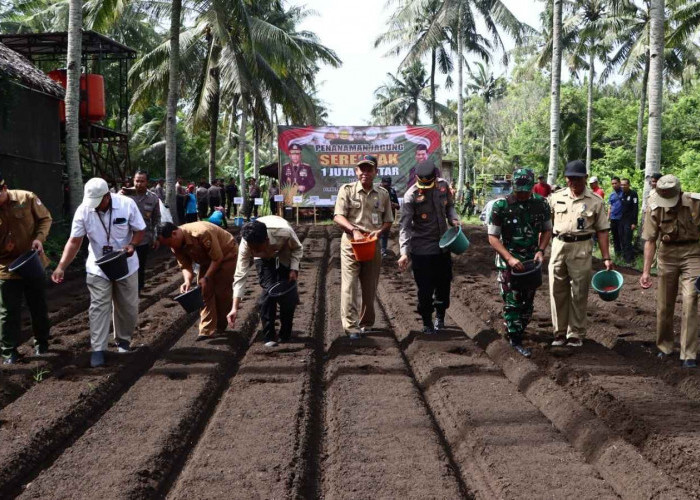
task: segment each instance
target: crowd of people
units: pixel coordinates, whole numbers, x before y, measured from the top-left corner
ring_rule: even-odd
[[[171,249],[182,273],[181,293],[199,287],[203,299],[197,340],[207,340],[235,326],[251,266],[255,266],[261,291],[258,302],[265,346],[271,348],[290,340],[299,294],[297,288],[303,245],[288,222],[275,214],[252,219],[241,228],[240,241],[210,219],[216,211],[225,220],[237,192],[233,180],[226,186],[221,180],[196,187],[178,180],[178,198],[183,197],[181,226],[174,224],[163,208],[163,188],[161,180],[149,191],[146,172],[137,171],[131,184],[116,192],[101,178],[90,179],[85,185],[83,201],[73,217],[71,233],[51,278],[58,285],[87,237],[86,282],[90,296],[89,319],[93,368],[104,365],[111,328],[117,352],[129,352],[138,316],[139,292],[145,287],[144,274],[149,250],[163,245]],[[614,178],[607,206],[598,178],[588,176],[584,162],[577,160],[565,165],[566,188],[552,190],[528,168],[517,168],[513,175],[513,193],[494,202],[487,224],[488,240],[494,251],[507,338],[516,351],[527,358],[532,354],[523,341],[533,310],[537,285],[522,279],[532,269],[541,267],[551,242],[548,272],[554,346],[581,347],[586,336],[588,292],[592,274],[594,239],[599,247],[606,270],[613,270],[608,241],[610,231],[625,258],[637,222],[639,200],[627,179]],[[449,307],[453,272],[451,252],[439,244],[448,227],[462,227],[455,205],[455,193],[430,160],[421,160],[414,169],[414,181],[400,203],[388,177],[374,183],[378,171],[377,158],[363,154],[355,167],[356,181],[340,186],[334,210],[334,222],[343,232],[340,248],[341,281],[340,311],[343,330],[352,342],[365,336],[375,323],[375,300],[383,257],[387,256],[389,232],[399,211],[398,269],[405,272],[410,266],[416,283],[423,335],[432,335],[444,329],[446,312]],[[639,282],[642,289],[652,286],[651,265],[658,256],[657,343],[660,358],[673,353],[673,312],[680,283],[683,301],[680,359],[685,367],[695,367],[697,346],[697,293],[693,283],[700,273],[700,194],[683,193],[676,176],[655,177],[644,218],[644,268]],[[25,279],[9,270],[10,263],[31,248],[47,263],[42,247],[51,226],[51,215],[35,194],[8,188],[0,175],[0,345],[4,364],[17,363],[22,296],[27,299],[38,357],[48,352],[50,335],[44,279]],[[127,255],[128,273],[115,280],[106,275],[96,261],[118,249]],[[366,238],[382,240],[368,259],[358,260],[351,245]],[[253,180],[248,191],[259,196],[259,189]],[[278,312],[281,328],[275,330]]]

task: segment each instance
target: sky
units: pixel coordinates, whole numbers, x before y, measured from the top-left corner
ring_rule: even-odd
[[[388,47],[374,48],[374,39],[385,30],[390,11],[385,8],[385,0],[289,0],[289,4],[302,5],[318,14],[304,20],[300,27],[314,32],[323,44],[335,51],[343,62],[341,68],[322,67],[317,77],[320,98],[328,108],[328,122],[333,125],[365,125],[370,119],[370,111],[374,102],[374,91],[386,81],[388,72],[395,73],[402,58],[384,56]],[[516,17],[534,27],[538,26],[540,13],[545,5],[541,2],[530,0],[503,0]],[[438,91],[438,101],[444,102],[447,97],[455,99],[456,91],[453,86],[452,92]],[[497,76],[505,71],[503,67],[495,67],[494,72]],[[456,71],[452,78],[457,81]]]

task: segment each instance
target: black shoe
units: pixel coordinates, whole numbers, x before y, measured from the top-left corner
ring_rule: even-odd
[[[130,344],[130,342],[126,340],[120,339],[117,342],[118,352],[121,353],[127,353],[131,351]]]
[[[34,348],[34,353],[36,356],[40,356],[44,355],[48,353],[48,346],[40,345],[36,345]]]
[[[17,364],[19,360],[19,356],[17,353],[13,353],[9,356],[3,358],[3,365],[10,365]]]
[[[526,358],[530,358],[532,354],[530,349],[527,348],[520,344],[516,345],[513,345],[514,350]]]
[[[427,335],[431,335],[436,333],[436,331],[432,323],[433,322],[425,321],[424,322],[422,330],[422,333]]]
[[[671,354],[668,354],[662,351],[659,351],[657,354],[657,359],[658,357],[661,361],[662,360],[670,358]]]
[[[692,359],[687,359],[683,361],[682,366],[684,368],[695,368],[697,367],[697,363],[696,360]]]
[[[444,317],[436,317],[434,321],[434,327],[435,331],[445,330],[445,322]]]

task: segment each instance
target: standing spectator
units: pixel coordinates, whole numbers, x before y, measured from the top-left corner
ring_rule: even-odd
[[[422,332],[429,335],[445,328],[445,315],[450,303],[450,287],[453,275],[450,251],[439,247],[441,235],[447,231],[447,226],[460,226],[460,219],[454,207],[454,200],[449,190],[449,185],[445,179],[435,177],[435,169],[433,161],[423,161],[416,168],[416,181],[405,194],[400,219],[400,250],[401,256],[398,261],[399,270],[406,271],[409,261],[413,262],[413,272],[418,290],[418,311],[422,318],[423,326]],[[433,311],[436,317],[433,323]]]
[[[536,288],[514,289],[512,285],[512,271],[524,271],[523,261],[533,260],[543,263],[544,254],[552,235],[551,213],[547,200],[530,191],[535,183],[532,170],[521,168],[515,171],[513,177],[513,193],[502,199],[497,199],[493,206],[488,223],[488,234],[489,244],[497,251],[496,262],[500,292],[503,302],[503,316],[509,341],[516,351],[526,357],[531,357],[531,351],[522,344],[525,331],[532,317]]]
[[[255,178],[251,178],[250,181],[248,195],[249,193],[249,198],[250,208],[248,211],[248,219],[250,219],[251,215],[257,218],[258,216],[258,205],[255,204],[255,199],[261,197],[261,191],[259,187]]]
[[[620,178],[616,176],[612,178],[611,182],[613,190],[608,199],[608,217],[610,221],[611,235],[613,240],[614,250],[616,255],[622,255],[622,243],[623,239],[622,226],[620,222],[622,215],[622,200],[623,194],[621,186]]]
[[[178,224],[183,224],[186,218],[186,202],[187,204],[186,189],[184,183],[183,177],[178,177],[175,187],[176,195],[176,204],[177,220]]]
[[[359,339],[366,329],[374,325],[375,319],[374,305],[381,266],[380,248],[377,244],[375,256],[369,261],[358,262],[355,258],[351,244],[351,240],[360,240],[366,237],[378,237],[381,233],[389,230],[393,222],[393,216],[388,192],[372,185],[377,172],[377,159],[371,155],[362,155],[355,169],[358,181],[342,185],[339,190],[334,211],[334,221],[344,232],[341,242],[340,254],[341,272],[341,318],[344,331],[353,340]],[[357,296],[361,289],[361,297]]]
[[[89,242],[89,252],[85,266],[87,273],[86,280],[90,295],[89,318],[92,350],[91,367],[104,365],[104,353],[107,349],[111,318],[119,353],[128,352],[138,315],[138,273],[139,261],[134,249],[141,243],[146,226],[135,202],[126,196],[110,193],[106,181],[100,178],[92,178],[85,185],[83,202],[75,212],[70,237],[65,246],[61,259],[52,276],[54,283],[63,283],[65,270],[74,259],[81,246],[83,238],[87,235]],[[128,275],[117,281],[110,281],[96,263],[97,259],[117,249],[123,249],[128,255]]]
[[[392,216],[396,219],[396,211],[399,210],[400,206],[396,190],[392,186],[392,179],[388,175],[382,178],[380,186],[386,190],[389,194],[392,211]],[[385,232],[381,233],[380,237],[381,249],[381,253],[382,257],[387,257],[388,253],[388,242],[390,230]]]
[[[165,190],[163,185],[164,183],[164,179],[158,179],[156,185],[153,190],[153,191],[160,200],[161,202],[165,203]]]
[[[199,218],[202,219],[206,218],[208,214],[209,202],[209,194],[207,186],[205,181],[200,181],[199,186],[196,191],[197,202]]]
[[[277,212],[278,203],[274,199],[275,196],[280,194],[280,192],[277,181],[273,179],[270,184],[268,191],[270,210],[272,215],[278,215]]]
[[[198,341],[212,337],[216,333],[225,332],[227,321],[226,316],[232,306],[232,284],[237,260],[238,246],[232,235],[225,230],[208,222],[200,221],[177,227],[169,223],[162,224],[158,231],[158,241],[172,249],[182,271],[184,282],[179,290],[184,293],[191,288],[195,279],[193,266],[196,262],[200,267],[196,282],[200,287],[205,306],[200,310],[200,320]]]
[[[49,262],[43,250],[43,245],[48,235],[52,221],[51,215],[39,198],[32,192],[21,190],[9,189],[0,173],[0,352],[4,364],[15,364],[18,359],[17,345],[20,339],[22,297],[26,299],[30,314],[34,336],[34,351],[37,356],[47,353],[50,334],[50,324],[47,308],[45,275],[35,278],[24,278],[9,271],[8,266],[22,254],[32,249],[38,252],[43,267]]]
[[[538,183],[533,186],[532,192],[544,198],[548,198],[552,192],[552,187],[545,181],[545,176],[541,174],[538,177]]]
[[[464,206],[462,214],[466,213],[469,216],[473,215],[475,206],[474,199],[474,188],[472,188],[469,181],[466,181],[465,187],[464,198]]]
[[[138,277],[138,289],[140,293],[143,290],[145,282],[145,273],[148,256],[151,247],[157,248],[157,243],[155,237],[155,231],[161,221],[160,205],[158,197],[153,193],[147,189],[148,179],[148,175],[145,171],[139,170],[134,174],[134,188],[130,189],[123,188],[121,194],[129,196],[135,201],[140,213],[146,224],[146,230],[140,244],[136,248],[139,262]]]
[[[185,203],[185,223],[197,222],[198,218],[198,208],[197,201],[195,193],[195,184],[188,184],[187,191]]]
[[[279,337],[281,342],[288,342],[291,337],[294,313],[298,300],[298,292],[295,290],[277,298],[271,297],[268,293],[271,286],[280,281],[297,281],[300,263],[303,255],[303,246],[289,223],[280,217],[272,215],[259,218],[255,221],[246,223],[241,230],[242,235],[233,287],[233,306],[227,317],[230,325],[234,326],[241,300],[245,292],[245,280],[254,261],[259,282],[263,292],[258,302],[265,346],[270,347],[277,347],[275,328],[278,303],[280,311],[280,326]]]
[[[227,200],[226,211],[227,217],[231,217],[231,212],[232,208],[234,217],[237,216],[238,209],[233,200],[239,195],[239,191],[238,187],[235,183],[234,177],[231,177],[228,184],[225,189],[226,193]]]
[[[621,217],[619,223],[622,240],[621,244],[622,248],[622,255],[626,263],[632,263],[634,259],[633,237],[633,233],[637,226],[639,210],[638,196],[636,192],[630,188],[630,180],[624,177],[621,181],[622,197],[621,201],[622,207]]]
[[[216,209],[218,207],[224,204],[225,198],[224,199],[225,193],[223,188],[219,186],[219,180],[214,178],[211,185],[208,189],[209,215],[212,215]]]
[[[605,195],[604,190],[599,186],[599,182],[598,177],[594,176],[589,179],[589,185],[592,192],[600,197],[601,197],[601,199],[605,200]]]
[[[650,179],[651,191],[650,193],[656,190],[657,183],[658,181],[662,176],[662,174],[657,172],[657,173],[652,174],[651,178]]]
[[[586,164],[581,160],[575,160],[566,164],[565,173],[568,188],[557,191],[550,198],[554,238],[549,265],[550,302],[554,332],[553,346],[561,346],[566,344],[573,347],[581,347],[586,333],[588,293],[592,270],[592,234],[597,234],[600,249],[606,268],[611,271],[613,267],[609,254],[608,235],[609,226],[606,217],[603,201],[586,187]]]
[[[657,240],[661,240],[658,249],[658,267],[657,320],[656,324],[658,355],[662,359],[670,356],[674,349],[674,311],[680,282],[682,297],[682,307],[680,331],[680,359],[684,368],[696,368],[698,330],[698,295],[693,284],[700,273],[700,195],[682,192],[679,179],[671,175],[665,175],[658,180],[656,191],[649,196],[649,208],[645,214],[643,237],[645,239],[643,272],[639,284],[646,289],[652,287],[651,271],[652,263],[657,250]]]

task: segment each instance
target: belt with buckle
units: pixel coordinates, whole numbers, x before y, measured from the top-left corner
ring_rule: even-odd
[[[573,242],[586,241],[591,239],[592,235],[591,234],[583,235],[573,235],[557,234],[556,237],[562,241],[567,242]]]
[[[663,244],[666,245],[686,245],[695,243],[699,242],[696,240],[692,240],[672,241],[663,241],[662,239]]]

